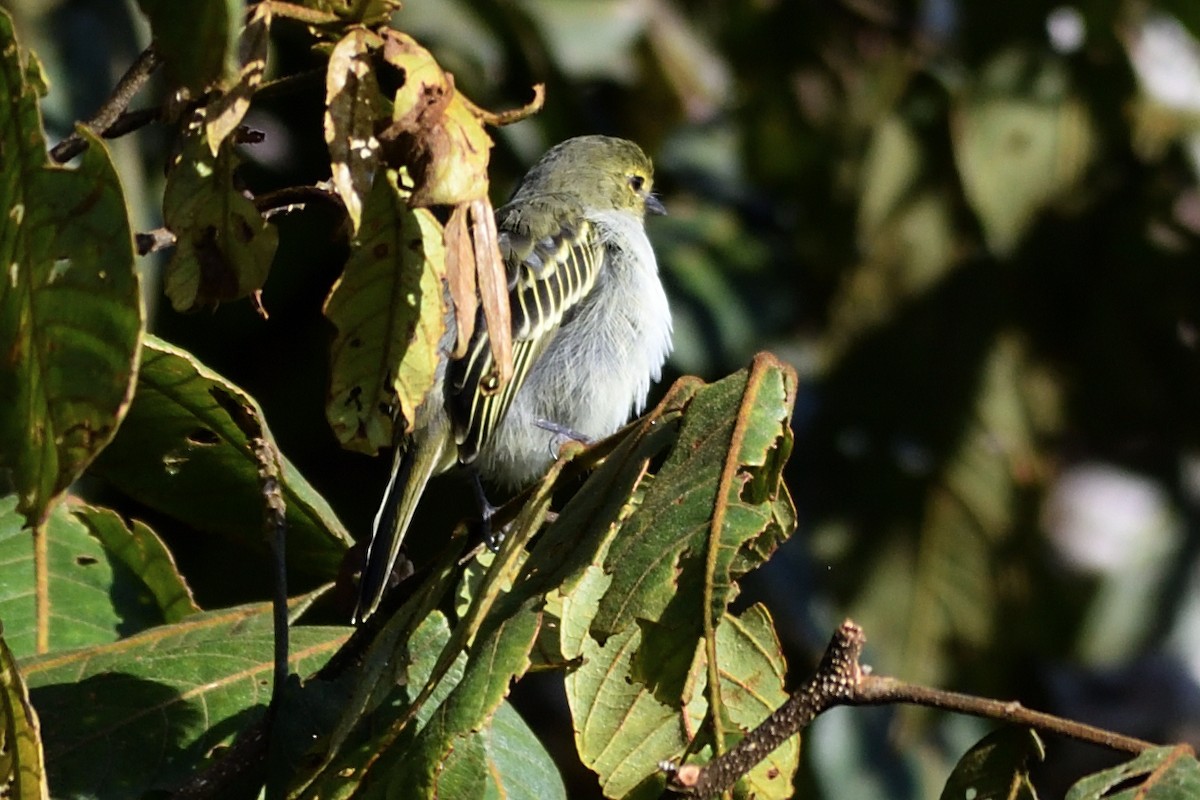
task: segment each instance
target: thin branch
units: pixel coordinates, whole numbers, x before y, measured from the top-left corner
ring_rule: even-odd
[[[286,187],[258,195],[253,198],[256,209],[261,213],[282,209],[289,209],[306,205],[308,201],[317,200],[333,203],[344,209],[344,203],[339,195],[329,186],[325,182],[312,185]]]
[[[94,133],[103,133],[109,130],[119,119],[134,97],[146,83],[150,76],[163,61],[152,42],[138,57],[120,79],[110,96],[91,119],[83,126]],[[49,151],[51,158],[58,163],[65,163],[86,149],[88,143],[75,131]]]
[[[678,793],[697,798],[712,798],[733,787],[738,780],[788,738],[805,728],[821,713],[833,707],[903,703],[937,708],[1034,728],[1122,751],[1136,754],[1157,746],[1152,743],[1029,709],[1016,702],[1004,702],[910,684],[889,677],[873,675],[859,663],[866,639],[861,627],[847,619],[835,633],[814,675],[806,685],[729,751],[704,765],[663,763],[662,768],[668,775],[668,788]]]
[[[1153,743],[1030,709],[1015,701],[1003,701],[946,691],[908,683],[884,676],[865,676],[852,705],[878,705],[901,703],[931,707],[1015,724],[1069,737],[1081,741],[1106,747],[1113,750],[1136,754],[1157,746]]]

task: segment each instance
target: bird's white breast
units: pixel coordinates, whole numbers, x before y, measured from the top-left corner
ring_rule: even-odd
[[[537,426],[537,420],[544,419],[592,439],[607,437],[644,408],[651,382],[658,379],[671,346],[671,318],[667,299],[659,277],[655,257],[641,219],[630,213],[607,211],[588,216],[598,229],[607,254],[592,291],[573,309],[530,371],[504,419],[479,457],[484,474],[515,486],[537,479],[549,465],[560,437]]]

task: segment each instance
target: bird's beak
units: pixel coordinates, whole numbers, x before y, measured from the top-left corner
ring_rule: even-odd
[[[657,215],[667,215],[667,209],[659,199],[654,194],[647,194],[645,198],[645,205],[647,212]]]

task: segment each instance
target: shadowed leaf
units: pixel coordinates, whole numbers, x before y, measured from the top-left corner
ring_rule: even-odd
[[[217,156],[212,155],[205,132],[204,113],[200,110],[183,137],[183,148],[168,175],[163,202],[163,215],[166,226],[178,239],[166,268],[163,286],[175,309],[187,311],[245,297],[260,290],[265,283],[278,242],[277,230],[267,223],[251,201],[236,187],[234,174],[239,162],[228,141],[222,145]]]
[[[90,145],[75,170],[49,164],[38,105],[44,86],[38,63],[31,58],[23,65],[8,14],[0,9],[0,209],[0,259],[5,277],[0,283],[0,411],[0,491],[16,490],[21,511],[32,523],[44,518],[55,498],[68,487],[113,436],[127,408],[135,376],[142,321],[138,281],[133,262],[133,245],[120,184],[105,146],[85,131],[79,132]]]
[[[256,463],[241,428],[215,396],[221,392],[233,395],[242,406],[255,402],[236,386],[205,367],[194,356],[152,337],[144,350],[139,383],[126,425],[95,465],[94,471],[140,502],[180,520],[204,534],[216,534],[255,552],[265,552],[263,533],[263,503]],[[284,457],[281,486],[287,509],[289,567],[310,578],[329,579],[353,540],[326,502]]]

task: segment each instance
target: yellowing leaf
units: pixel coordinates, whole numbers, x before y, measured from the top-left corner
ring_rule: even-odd
[[[365,206],[362,225],[342,276],[326,301],[325,312],[339,330],[332,348],[332,377],[326,412],[332,428],[343,445],[369,454],[393,443],[392,408],[397,401],[405,423],[411,428],[417,407],[433,385],[445,326],[446,308],[442,285],[445,261],[442,228],[427,209],[409,209],[394,171],[389,171],[374,186]]]
[[[372,180],[378,167],[379,142],[375,135],[377,120],[383,112],[383,98],[372,70],[367,31],[355,28],[336,45],[331,55],[326,75],[326,109],[324,127],[325,140],[330,153],[333,186],[345,204],[348,215],[356,232],[361,222],[363,201],[370,190]]]
[[[49,793],[45,771],[45,764],[37,713],[30,702],[28,690],[14,657],[4,640],[0,637],[0,741],[3,745],[0,774],[0,785],[3,789],[3,796],[12,800],[47,800]]]
[[[208,147],[203,111],[199,111],[184,137],[183,150],[168,175],[163,204],[165,225],[177,236],[177,245],[167,266],[164,283],[166,292],[176,310],[185,311],[247,296],[261,289],[266,280],[278,241],[277,231],[265,221],[252,202],[239,191],[233,182],[238,159],[227,141],[215,157]]]
[[[250,105],[252,97],[263,81],[268,51],[272,6],[268,3],[262,3],[256,6],[241,36],[240,49],[241,68],[237,79],[230,88],[209,104],[206,119],[206,132],[211,153],[216,158],[221,144],[241,123]]]

